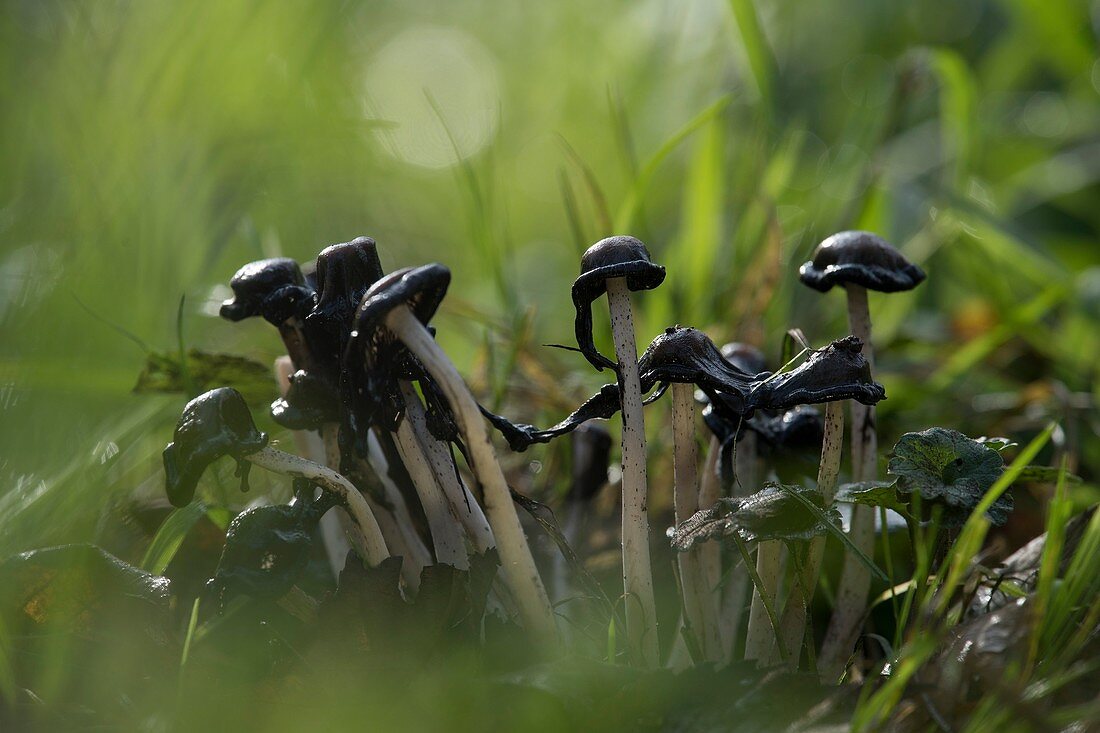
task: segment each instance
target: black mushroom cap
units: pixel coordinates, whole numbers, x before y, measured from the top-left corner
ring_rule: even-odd
[[[848,336],[831,343],[823,349],[812,351],[807,360],[791,371],[773,376],[754,386],[749,402],[754,406],[771,409],[784,409],[800,404],[810,404],[852,399],[871,406],[886,397],[884,388],[873,381],[869,364],[861,352],[863,344],[856,336]]]
[[[248,464],[242,457],[264,448],[268,441],[268,436],[257,429],[242,395],[232,388],[223,387],[206,392],[187,403],[176,426],[173,441],[167,445],[162,454],[166,477],[166,492],[171,503],[178,507],[186,506],[193,498],[199,479],[209,464],[223,456],[232,456],[238,461],[238,471],[242,480],[242,488],[246,487]]]
[[[318,292],[317,304],[305,319],[307,339],[314,358],[328,373],[323,376],[336,382],[336,372],[353,326],[353,317],[365,292],[384,275],[374,240],[368,237],[360,237],[348,242],[335,244],[325,248],[318,254],[313,278]]]
[[[285,396],[277,399],[271,404],[270,412],[275,422],[281,426],[293,430],[318,430],[326,423],[338,422],[341,416],[339,398],[330,385],[306,370],[299,370],[289,377],[289,388]]]
[[[639,371],[643,393],[648,393],[657,383],[692,383],[705,390],[708,386],[727,387],[732,383],[749,385],[757,372],[746,372],[733,362],[726,359],[718,348],[706,334],[692,327],[675,326],[668,328],[653,340],[639,359]]]
[[[406,304],[419,320],[426,325],[434,315],[446,294],[451,278],[450,270],[442,264],[433,263],[417,267],[404,268],[393,272],[374,283],[363,296],[355,317],[356,338],[370,338],[385,331],[384,324],[386,318],[393,309]]]
[[[306,482],[299,478],[295,483],[296,500],[293,504],[256,507],[244,511],[233,520],[228,528],[225,545],[214,576],[207,586],[217,594],[223,604],[235,595],[241,594],[260,598],[277,599],[290,590],[308,567],[315,529],[321,517],[327,510],[340,503],[335,494],[322,491],[319,498],[312,499],[313,488]]]
[[[360,455],[365,455],[368,430],[373,426],[388,430],[395,430],[405,406],[398,381],[422,377],[422,370],[412,355],[385,325],[387,316],[397,307],[408,306],[420,322],[426,325],[434,315],[446,294],[451,278],[450,269],[440,264],[429,264],[418,267],[401,269],[384,276],[372,285],[363,296],[354,318],[354,326],[342,362],[340,392],[346,411],[341,441]],[[433,428],[438,422],[433,415]]]
[[[599,371],[606,367],[614,369],[616,363],[596,351],[593,343],[591,303],[606,292],[608,279],[626,278],[627,286],[632,291],[654,289],[662,283],[665,277],[665,268],[652,262],[646,246],[638,239],[628,236],[613,236],[602,240],[593,245],[582,255],[580,275],[572,286],[572,297],[576,311],[575,329],[577,342],[581,352]]]
[[[288,258],[273,258],[251,262],[240,268],[229,282],[235,297],[224,302],[219,311],[221,317],[231,321],[239,321],[250,317],[261,316],[278,326],[288,318],[299,313],[304,304],[312,305],[313,290],[308,287],[298,263]]]
[[[925,279],[926,275],[922,269],[911,263],[896,249],[882,238],[872,233],[863,231],[845,231],[830,236],[818,245],[811,260],[803,264],[800,269],[800,278],[805,285],[825,293],[835,285],[855,284],[878,292],[895,292],[913,289]]]

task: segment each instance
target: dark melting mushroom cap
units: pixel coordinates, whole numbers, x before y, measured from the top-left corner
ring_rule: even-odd
[[[245,510],[232,521],[227,532],[225,545],[214,576],[208,583],[210,589],[219,595],[223,604],[233,596],[239,594],[262,598],[278,599],[293,587],[308,565],[314,532],[322,514],[340,502],[334,494],[322,491],[319,498],[312,499],[313,488],[305,481],[299,478],[295,483],[296,501],[290,505],[264,506]]]
[[[650,344],[639,359],[639,369],[642,392],[647,394],[656,384],[684,383],[695,384],[713,401],[715,392],[724,392],[729,400],[736,402],[748,393],[754,381],[754,374],[747,373],[723,357],[722,353],[706,334],[694,328],[677,326],[667,329]]]
[[[314,277],[318,292],[317,304],[305,320],[310,349],[315,359],[324,369],[333,372],[324,376],[335,383],[340,360],[353,326],[353,316],[365,292],[384,275],[374,241],[370,237],[359,237],[349,242],[331,245],[317,255]]]
[[[662,283],[665,277],[665,268],[652,262],[644,244],[636,238],[628,236],[614,236],[599,241],[587,250],[582,257],[580,274],[572,288],[572,297],[576,311],[575,331],[579,348],[586,358],[600,371],[605,367],[614,369],[616,363],[598,353],[593,344],[591,303],[606,292],[608,279],[626,278],[627,286],[632,291],[654,289]]]
[[[398,380],[419,378],[420,369],[412,356],[400,341],[386,327],[386,317],[397,307],[408,306],[420,322],[426,325],[434,315],[446,294],[451,276],[449,269],[439,263],[394,271],[375,282],[364,295],[354,318],[355,329],[351,334],[343,359],[341,374],[341,395],[347,410],[345,415],[347,435],[340,440],[349,441],[359,455],[365,455],[367,434],[371,425],[394,431],[405,406]]]
[[[307,285],[297,262],[288,258],[273,258],[248,263],[237,271],[229,283],[235,297],[224,302],[220,309],[220,316],[234,322],[256,316],[262,316],[275,325],[280,325],[289,318],[302,312],[312,305],[313,291]]]
[[[885,398],[885,389],[873,381],[868,363],[861,353],[862,343],[856,336],[848,336],[833,342],[823,349],[811,352],[808,360],[791,371],[770,378],[754,386],[749,403],[756,408],[784,409],[800,404],[810,404],[852,399],[868,405],[873,405]]]
[[[176,427],[173,441],[167,445],[162,454],[166,477],[166,492],[171,503],[178,507],[186,506],[193,498],[199,479],[209,464],[223,456],[233,456],[237,461],[242,483],[242,489],[246,488],[248,464],[242,458],[267,446],[268,436],[257,429],[243,397],[235,389],[223,387],[206,392],[187,403]]]
[[[330,385],[305,370],[298,370],[289,379],[290,385],[286,395],[275,400],[271,405],[270,412],[276,423],[283,427],[293,430],[318,430],[326,423],[336,422],[340,421],[340,406],[338,397]]]
[[[451,278],[450,270],[444,265],[434,263],[417,267],[410,267],[395,271],[375,282],[364,295],[355,317],[356,339],[370,338],[385,331],[385,319],[394,308],[406,304],[425,326],[434,315],[446,294]]]
[[[922,269],[911,263],[896,249],[882,238],[870,232],[858,231],[845,231],[833,235],[821,242],[815,250],[812,260],[803,264],[800,269],[800,279],[808,286],[825,293],[835,285],[852,284],[880,292],[894,292],[911,290],[924,280],[926,276]]]

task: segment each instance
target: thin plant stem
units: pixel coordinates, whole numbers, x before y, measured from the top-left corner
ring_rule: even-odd
[[[513,596],[523,623],[539,645],[546,649],[556,649],[558,645],[557,629],[551,607],[513,503],[510,490],[494,451],[477,404],[458,371],[427,330],[407,306],[394,308],[387,318],[387,325],[406,345],[438,383],[453,411],[469,451],[473,471],[483,488],[484,508],[496,538],[505,583]]]
[[[629,648],[644,666],[653,667],[659,663],[660,654],[650,555],[647,498],[645,431],[632,309],[625,277],[607,280],[607,293],[612,331],[618,364],[622,410],[622,541],[626,631]]]

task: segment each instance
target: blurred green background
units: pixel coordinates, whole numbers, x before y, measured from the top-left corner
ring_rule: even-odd
[[[796,269],[820,239],[838,229],[865,228],[884,234],[930,274],[916,292],[872,299],[881,371],[891,399],[882,406],[886,446],[903,431],[938,423],[979,434],[1028,430],[1055,415],[1066,424],[1059,444],[1089,477],[1100,469],[1094,401],[1100,345],[1100,70],[1096,50],[1100,14],[1089,4],[1064,0],[935,0],[919,2],[748,0],[523,3],[422,1],[417,3],[9,0],[0,17],[0,554],[72,540],[100,541],[131,562],[141,555],[111,541],[112,508],[131,494],[160,495],[159,454],[185,396],[131,393],[149,351],[176,353],[182,347],[237,354],[268,364],[280,351],[276,334],[263,323],[225,324],[215,314],[230,275],[248,260],[281,254],[307,262],[324,246],[365,234],[376,237],[387,268],[442,260],[455,274],[439,337],[483,395],[517,418],[547,421],[603,381],[575,355],[540,346],[572,341],[570,286],[583,248],[610,233],[634,233],[670,271],[665,286],[638,296],[640,345],[673,322],[703,327],[717,340],[751,340],[778,360],[783,332],[798,325],[816,345],[846,332],[841,295],[819,295],[797,284]]]

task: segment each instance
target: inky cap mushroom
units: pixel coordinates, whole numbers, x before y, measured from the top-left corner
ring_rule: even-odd
[[[360,237],[348,242],[331,245],[318,253],[314,277],[317,283],[318,297],[317,304],[305,320],[310,349],[316,361],[324,368],[333,372],[324,376],[336,383],[336,374],[349,334],[353,327],[353,316],[365,292],[384,275],[374,240],[368,237]]]
[[[271,404],[271,414],[276,423],[283,427],[293,430],[318,430],[326,423],[338,422],[340,418],[340,408],[339,399],[330,385],[306,370],[299,370],[289,377],[290,385],[285,396],[277,399]]]
[[[167,445],[162,454],[166,477],[166,492],[171,503],[178,507],[187,506],[194,496],[199,479],[209,464],[223,456],[233,456],[237,461],[243,490],[247,488],[248,463],[242,458],[267,446],[268,436],[257,429],[243,397],[235,389],[223,387],[206,392],[187,403],[175,429],[173,441]]]
[[[823,349],[811,352],[808,360],[791,371],[771,377],[754,386],[749,402],[755,408],[785,409],[798,404],[809,404],[852,399],[864,404],[875,404],[885,398],[885,389],[873,381],[868,363],[861,353],[862,342],[852,335],[832,342]]]
[[[575,332],[579,349],[592,365],[601,370],[606,367],[615,369],[615,362],[597,352],[593,341],[591,303],[606,292],[608,279],[626,278],[627,286],[632,291],[654,289],[662,283],[665,277],[665,268],[652,262],[644,244],[636,238],[628,236],[613,236],[599,241],[587,250],[582,257],[580,275],[574,283],[572,289],[572,298],[576,309]]]
[[[347,411],[346,417],[351,439],[357,453],[364,454],[366,447],[366,435],[371,426],[378,426],[388,430],[396,429],[404,404],[398,380],[417,378],[418,374],[413,357],[399,340],[385,326],[387,315],[397,307],[408,306],[421,323],[427,324],[434,315],[447,291],[451,276],[449,269],[439,263],[422,266],[398,270],[381,278],[366,291],[354,318],[355,329],[351,334],[343,360],[341,391]]]
[[[880,292],[896,292],[913,289],[927,277],[922,269],[911,263],[896,249],[882,238],[872,233],[863,231],[845,231],[830,236],[818,245],[811,260],[803,264],[800,269],[800,279],[808,286],[822,292],[828,291],[835,285],[853,284]]]
[[[754,380],[755,373],[747,373],[724,357],[715,344],[702,332],[694,328],[676,326],[667,329],[652,342],[639,359],[639,368],[642,393],[648,393],[656,384],[684,383],[697,385],[709,398],[716,391],[727,392],[731,398],[747,396]]]
[[[290,590],[308,565],[314,531],[321,516],[340,501],[334,494],[322,491],[319,498],[312,499],[312,488],[307,481],[295,480],[296,501],[290,505],[254,507],[243,512],[232,521],[228,529],[224,548],[214,576],[207,586],[218,595],[223,603],[232,595],[241,594],[262,598],[277,599]]]
[[[224,302],[219,311],[221,317],[234,322],[256,316],[262,316],[277,327],[294,315],[303,315],[313,303],[314,293],[307,285],[297,262],[288,258],[273,258],[248,263],[237,271],[229,283],[235,297]]]

